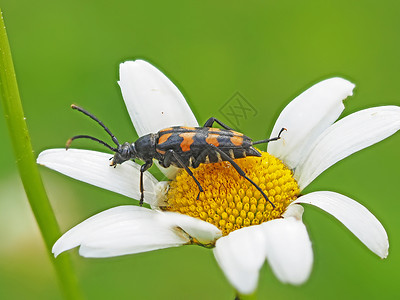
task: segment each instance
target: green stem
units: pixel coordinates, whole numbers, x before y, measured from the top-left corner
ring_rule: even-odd
[[[22,107],[8,39],[2,13],[0,8],[1,19],[0,17],[0,89],[4,112],[16,158],[17,164],[24,187],[31,207],[46,245],[47,251],[54,266],[65,295],[67,299],[82,299],[81,293],[78,287],[76,276],[72,268],[72,264],[69,256],[65,255],[61,256],[56,260],[51,252],[52,246],[61,233],[50,204],[37,167]]]
[[[255,292],[252,294],[246,295],[242,295],[237,292],[236,291],[236,295],[235,300],[256,300],[257,298],[256,292]]]

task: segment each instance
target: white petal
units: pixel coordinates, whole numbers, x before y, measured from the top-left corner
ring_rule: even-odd
[[[295,176],[301,189],[303,189],[320,174],[325,170],[338,161],[358,151],[382,140],[390,136],[400,129],[400,107],[394,106],[383,106],[363,110],[352,114],[342,119],[328,128],[313,145],[310,152],[299,165],[295,171]]]
[[[282,135],[282,139],[268,144],[268,152],[282,160],[289,168],[294,169],[300,160],[308,151],[310,146],[326,128],[328,128],[340,115],[344,108],[342,101],[347,97],[352,95],[352,91],[355,85],[348,81],[341,78],[331,78],[318,83],[307,90],[290,102],[281,113],[276,122],[271,134],[271,138],[276,137],[282,128],[288,129]]]
[[[283,214],[282,216],[286,219],[293,218],[297,220],[298,221],[302,221],[302,216],[304,212],[304,208],[300,205],[289,205],[286,210]]]
[[[232,232],[228,235],[217,240],[216,246],[214,249],[214,254],[218,263],[229,281],[241,294],[249,294],[255,291],[258,283],[259,271],[263,264],[266,256],[265,251],[265,243],[263,231],[258,225],[240,229]]]
[[[79,224],[64,234],[54,245],[52,251],[56,256],[65,251],[80,245],[80,255],[87,257],[109,257],[137,253],[170,247],[180,246],[189,242],[189,237],[181,230],[175,226],[165,226],[169,223],[167,215],[142,207],[132,206],[119,206],[100,213],[90,218]]]
[[[161,72],[156,68],[147,62],[142,60],[130,61],[125,62],[120,65],[120,79],[119,83],[125,103],[131,118],[133,124],[139,136],[142,136],[151,133],[155,133],[162,129],[175,125],[194,126],[198,126],[196,119],[183,96],[176,86]]]
[[[159,163],[158,161],[154,161],[155,164],[168,179],[173,180],[176,176],[180,169],[174,166],[171,166],[167,168],[162,167]]]
[[[50,149],[42,152],[37,159],[37,163],[42,165],[78,180],[130,197],[136,199],[140,199],[140,191],[139,187],[140,181],[140,166],[132,161],[127,161],[115,168],[110,167],[110,158],[112,154],[103,153],[94,151],[74,149],[64,150],[66,149]],[[159,182],[148,172],[144,172],[144,187],[145,191],[144,198],[145,202],[151,204],[156,203],[155,185]]]
[[[387,234],[381,223],[377,220],[375,216],[363,206],[357,202],[343,195],[337,193],[325,191],[319,191],[302,196],[292,203],[307,203],[319,207],[332,215],[342,223],[373,252],[382,258],[386,258],[388,254],[389,243]]]
[[[277,219],[261,224],[264,231],[266,242],[266,248],[267,258],[274,273],[281,282],[297,285],[304,283],[309,277],[312,269],[313,259],[313,254],[310,240],[305,226],[301,220],[301,215],[302,210],[296,210],[286,215],[284,219]]]
[[[163,207],[168,206],[168,201],[167,197],[165,197],[169,189],[169,181],[159,181],[155,186],[156,201],[155,202],[151,204],[151,208],[156,209],[160,208],[158,207]]]
[[[169,224],[172,225],[177,226],[183,230],[189,235],[194,238],[202,244],[207,245],[214,244],[216,240],[222,236],[222,232],[217,227],[210,223],[183,214],[172,212],[161,212],[164,214],[168,215],[168,221],[172,223]]]

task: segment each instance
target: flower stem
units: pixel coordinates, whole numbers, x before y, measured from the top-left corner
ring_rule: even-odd
[[[35,159],[22,107],[15,73],[8,39],[2,13],[0,8],[0,93],[2,101],[4,113],[11,138],[18,169],[31,207],[46,245],[47,251],[54,266],[64,293],[67,299],[82,299],[81,293],[78,287],[77,280],[72,268],[72,264],[69,256],[65,255],[61,256],[56,260],[51,252],[52,245],[61,234],[41,179]]]
[[[234,300],[256,300],[257,298],[257,296],[255,292],[252,294],[246,295],[242,295],[237,292],[236,291],[236,296]]]

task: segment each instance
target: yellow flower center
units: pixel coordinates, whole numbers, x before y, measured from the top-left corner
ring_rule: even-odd
[[[196,199],[199,192],[197,185],[183,168],[171,183],[167,195],[167,206],[163,209],[177,212],[201,219],[215,225],[226,235],[232,231],[244,227],[257,224],[281,217],[287,206],[296,199],[300,191],[297,183],[293,177],[293,173],[280,160],[266,152],[262,152],[262,157],[246,157],[235,161],[251,180],[255,182],[263,191],[274,205],[275,209],[252,184],[238,173],[229,162],[224,162],[212,164],[201,164],[197,169],[190,169],[205,191],[199,195],[199,199]]]

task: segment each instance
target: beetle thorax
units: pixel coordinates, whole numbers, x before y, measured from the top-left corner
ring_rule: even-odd
[[[155,134],[151,133],[143,136],[138,139],[134,144],[134,145],[136,152],[136,157],[144,161],[149,161],[156,157],[156,150],[155,152],[157,134]]]

